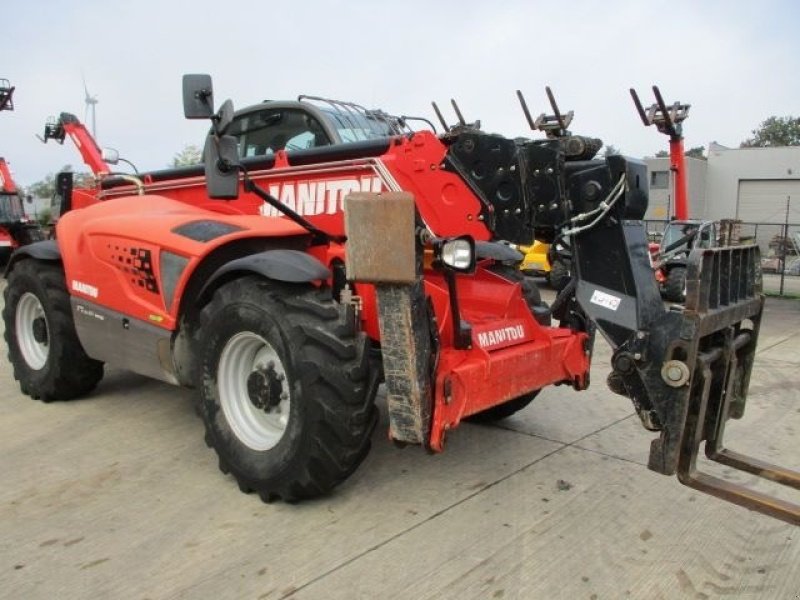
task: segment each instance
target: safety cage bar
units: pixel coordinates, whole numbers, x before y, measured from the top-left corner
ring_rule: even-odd
[[[339,127],[349,129],[353,132],[361,131],[369,134],[364,139],[384,138],[394,135],[401,135],[413,132],[405,123],[405,118],[392,115],[378,109],[371,110],[355,103],[309,95],[299,95],[298,101],[312,103],[329,115],[331,119],[336,120]]]

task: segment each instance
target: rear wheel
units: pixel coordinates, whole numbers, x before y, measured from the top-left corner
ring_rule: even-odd
[[[71,308],[62,270],[58,265],[27,259],[16,264],[10,274],[4,294],[5,304],[3,315],[9,362],[13,365],[14,378],[19,381],[22,392],[34,398],[47,402],[55,400],[68,400],[84,395],[93,389],[103,377],[103,363],[92,359],[86,355],[77,336],[72,317]]]
[[[568,262],[563,260],[554,260],[551,265],[551,269],[549,273],[548,280],[550,284],[556,291],[560,291],[564,289],[571,279],[570,266]]]
[[[686,293],[686,271],[685,267],[679,266],[675,266],[670,269],[668,273],[664,288],[664,296],[668,301],[681,303],[685,301]]]
[[[523,395],[496,406],[475,414],[467,418],[468,421],[479,423],[489,423],[507,418],[528,406],[535,398],[541,390],[537,390]]]
[[[358,333],[328,292],[305,286],[292,286],[246,277],[221,286],[201,315],[200,413],[206,426],[206,442],[217,451],[221,471],[234,475],[242,492],[257,492],[265,502],[280,498],[291,501],[325,494],[355,470],[370,449],[370,435],[378,418],[373,399],[378,385],[377,371],[370,368],[366,336]]]

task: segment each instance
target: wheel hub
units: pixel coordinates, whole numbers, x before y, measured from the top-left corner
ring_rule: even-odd
[[[282,399],[285,399],[286,395],[283,390],[282,382],[284,378],[283,374],[277,373],[273,362],[270,362],[267,366],[258,368],[251,372],[247,379],[247,389],[249,400],[254,407],[267,413],[274,411],[279,412],[279,407]]]
[[[32,333],[35,341],[40,344],[46,344],[48,341],[47,323],[43,317],[38,317],[33,320],[32,325]]]

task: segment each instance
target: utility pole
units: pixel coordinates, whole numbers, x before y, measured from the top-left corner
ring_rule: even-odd
[[[780,288],[779,293],[782,297],[784,293],[784,286],[786,266],[786,260],[788,248],[789,236],[789,229],[788,231],[791,196],[787,194],[786,201],[785,218],[783,230],[783,240],[781,245],[782,249]]]

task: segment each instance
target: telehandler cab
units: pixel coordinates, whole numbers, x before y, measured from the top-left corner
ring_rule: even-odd
[[[799,475],[724,450],[722,436],[726,419],[742,417],[763,306],[757,247],[695,249],[689,259],[686,308],[666,310],[651,271],[643,217],[647,204],[645,165],[621,156],[572,160],[558,138],[518,143],[462,122],[441,134],[407,131],[406,120],[338,101],[266,103],[235,114],[229,100],[215,113],[210,76],[184,76],[184,112],[188,118],[212,120],[202,166],[144,174],[139,185],[107,177],[102,186],[103,201],[60,217],[56,239],[17,250],[7,268],[4,315],[10,359],[23,393],[48,402],[82,396],[98,385],[106,362],[174,384],[197,387],[197,407],[222,471],[231,474],[244,492],[257,492],[263,500],[297,500],[326,493],[349,476],[366,456],[376,418],[374,399],[378,384],[385,382],[391,439],[442,452],[447,434],[466,418],[500,419],[522,409],[548,384],[587,388],[595,331],[599,330],[614,348],[609,387],[630,398],[645,427],[660,434],[651,444],[649,467],[711,494],[797,524],[800,520],[798,507],[697,471],[696,461],[701,444],[712,459],[798,488]],[[521,257],[503,242],[557,241],[570,238],[574,278],[549,308],[517,267]]]

